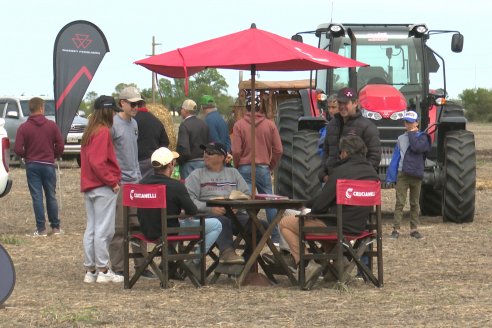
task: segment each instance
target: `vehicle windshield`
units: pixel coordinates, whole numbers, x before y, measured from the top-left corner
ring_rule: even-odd
[[[45,116],[55,116],[55,107],[54,100],[45,100]],[[21,100],[20,103],[24,116],[26,116],[26,117],[30,115],[30,112],[28,104],[29,101],[27,100]]]
[[[357,42],[357,60],[365,63],[371,66],[357,68],[357,85],[358,91],[367,84],[387,84],[392,85],[403,93],[409,102],[420,103],[419,97],[422,93],[423,83],[423,73],[422,64],[423,56],[419,39],[408,37],[408,33],[403,33],[399,31],[371,31],[367,29],[361,30],[353,29]],[[328,76],[327,71],[318,71],[317,82],[317,87],[326,90],[328,85],[332,86],[333,93],[341,88],[349,85],[349,69],[345,68],[333,69],[332,81],[327,81]],[[324,33],[320,39],[320,47],[337,53],[346,57],[351,57],[351,43],[348,37],[335,38],[332,45]]]

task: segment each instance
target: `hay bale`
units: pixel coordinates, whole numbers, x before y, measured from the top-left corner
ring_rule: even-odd
[[[170,142],[169,148],[174,151],[176,150],[177,139],[177,135],[173,118],[169,110],[164,106],[160,104],[146,104],[147,109],[153,114],[162,122],[164,126]]]

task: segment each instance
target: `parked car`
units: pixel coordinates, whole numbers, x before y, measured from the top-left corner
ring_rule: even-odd
[[[30,113],[28,104],[30,97],[20,96],[22,97],[0,97],[0,117],[5,119],[5,128],[10,139],[11,151],[11,158],[15,158],[16,156],[13,151],[15,144],[15,137],[19,126],[26,121]],[[80,116],[76,113],[70,129],[65,141],[65,149],[63,155],[63,159],[71,159],[75,158],[80,167],[80,144],[82,136],[88,121],[86,118]],[[55,122],[55,104],[53,99],[41,97],[45,100],[45,116]]]
[[[12,181],[9,177],[9,172],[10,150],[10,142],[6,131],[4,127],[6,121],[2,118],[0,118],[0,137],[1,141],[0,160],[0,198],[8,194],[10,190],[12,185]]]

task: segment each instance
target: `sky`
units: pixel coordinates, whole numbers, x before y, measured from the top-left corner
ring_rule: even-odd
[[[148,0],[130,1],[102,0],[18,0],[14,1],[2,1],[0,27],[1,54],[0,67],[0,95],[42,95],[53,96],[53,49],[56,36],[65,25],[76,20],[87,20],[98,26],[106,36],[110,51],[103,59],[88,89],[100,95],[113,93],[118,83],[135,83],[140,89],[151,88],[151,72],[133,63],[152,54],[152,36],[160,44],[154,48],[157,54],[249,28],[253,21],[258,28],[289,38],[296,32],[314,30],[319,24],[328,22],[345,23],[425,23],[430,30],[459,30],[465,37],[463,53],[454,53],[450,51],[451,34],[431,36],[428,44],[446,60],[447,89],[450,97],[455,99],[464,89],[481,88],[492,89],[492,64],[489,59],[492,47],[489,37],[488,23],[492,6],[487,2],[472,0],[465,2],[461,0],[416,0],[410,1],[380,0],[306,0]],[[309,72],[258,72],[257,80],[291,80],[309,78]],[[234,70],[219,70],[229,85],[228,93],[236,98],[238,92],[239,72]],[[305,38],[304,42],[316,46],[316,38]],[[250,79],[250,72],[243,72],[244,79]],[[443,85],[430,85],[435,89]]]

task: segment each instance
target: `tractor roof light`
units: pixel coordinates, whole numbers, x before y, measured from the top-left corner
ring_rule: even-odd
[[[338,37],[345,36],[345,28],[340,24],[330,24],[328,28],[327,34],[328,38],[331,34],[332,37]]]
[[[435,101],[437,105],[445,105],[447,101],[446,98],[442,97],[439,97],[438,99],[437,97]]]
[[[421,38],[424,34],[428,32],[428,29],[425,24],[416,24],[410,26],[409,36],[413,36],[417,38]]]

